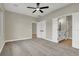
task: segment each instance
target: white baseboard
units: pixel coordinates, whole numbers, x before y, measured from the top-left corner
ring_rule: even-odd
[[[71,37],[67,39],[73,39]]]
[[[10,42],[22,40],[32,39],[32,37],[28,37],[30,38],[23,38],[17,39],[5,40],[5,43]]]
[[[51,41],[53,40],[46,38],[46,40]]]
[[[4,42],[1,47],[0,50],[0,54],[5,44],[5,42]]]
[[[1,45],[0,52],[0,54],[2,50],[5,44],[5,43],[10,42],[22,40],[32,39],[30,36],[29,38],[25,38],[17,39],[9,40],[3,41],[5,42]]]
[[[45,40],[47,40],[52,42],[59,43],[50,39],[46,38]]]

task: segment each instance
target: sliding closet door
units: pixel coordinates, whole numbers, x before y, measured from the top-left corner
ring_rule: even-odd
[[[76,13],[72,15],[72,46],[79,49],[79,13]]]

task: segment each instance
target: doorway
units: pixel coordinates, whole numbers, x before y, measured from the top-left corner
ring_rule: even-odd
[[[72,15],[68,15],[70,16],[64,16],[58,19],[58,40],[60,44],[64,44],[64,45],[72,47]]]
[[[36,35],[37,29],[37,24],[36,23],[32,23],[32,38],[37,38],[37,33]]]

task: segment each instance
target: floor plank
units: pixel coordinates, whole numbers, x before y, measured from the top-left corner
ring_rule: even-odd
[[[68,40],[64,40],[59,43],[66,45],[70,47],[72,47],[72,39],[66,39]]]

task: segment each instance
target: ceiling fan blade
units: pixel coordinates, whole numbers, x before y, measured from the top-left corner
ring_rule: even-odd
[[[37,7],[39,7],[40,3],[37,3]]]
[[[42,10],[38,10],[42,13],[44,12]]]
[[[50,7],[48,6],[44,6],[46,7],[40,7],[40,9],[45,9]]]
[[[35,13],[37,11],[35,10],[32,12]]]
[[[26,7],[32,9],[37,9],[34,7]]]

